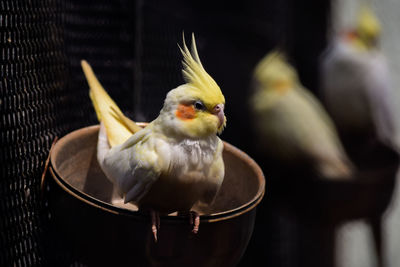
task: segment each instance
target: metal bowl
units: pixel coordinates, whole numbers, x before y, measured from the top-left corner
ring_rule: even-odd
[[[62,243],[64,248],[68,250],[74,260],[93,266],[235,266],[239,261],[247,246],[253,230],[257,205],[263,197],[265,186],[264,176],[258,165],[248,156],[228,143],[224,143],[223,159],[225,163],[226,175],[220,191],[213,206],[201,218],[199,234],[192,234],[188,217],[180,216],[161,216],[161,227],[158,234],[158,243],[153,240],[149,215],[134,210],[135,206],[111,204],[115,198],[113,191],[113,186],[107,179],[99,167],[96,157],[96,148],[99,126],[90,126],[70,133],[58,141],[51,153],[51,165],[49,169],[52,179],[48,179],[48,197],[52,228],[57,234],[58,243]]]

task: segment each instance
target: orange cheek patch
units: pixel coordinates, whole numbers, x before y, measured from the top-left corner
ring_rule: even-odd
[[[351,41],[357,38],[357,33],[353,31],[352,31],[345,33],[345,38],[349,41]]]
[[[189,120],[194,118],[196,113],[195,110],[192,105],[188,106],[187,105],[179,104],[177,109],[176,112],[176,116],[181,119],[184,120]]]

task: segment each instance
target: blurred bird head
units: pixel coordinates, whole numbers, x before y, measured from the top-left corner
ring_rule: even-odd
[[[258,82],[265,88],[269,90],[274,90],[282,93],[286,91],[291,88],[293,88],[300,84],[296,70],[292,66],[288,64],[285,56],[283,53],[276,50],[273,50],[263,58],[260,62],[256,67],[254,73],[254,79]]]
[[[372,49],[376,47],[381,33],[381,27],[380,23],[378,19],[370,7],[364,5],[359,11],[355,31],[347,35],[348,38],[355,47],[362,50],[368,50]]]
[[[359,37],[362,41],[368,48],[375,47],[376,45],[381,32],[381,27],[379,22],[376,16],[373,11],[369,7],[365,6],[361,8],[361,9],[358,16],[357,28],[356,30]]]
[[[226,124],[226,118],[224,113],[225,99],[219,87],[212,77],[206,72],[201,63],[197,50],[194,36],[192,33],[192,45],[190,53],[183,37],[183,48],[179,47],[183,57],[183,76],[186,83],[170,91],[165,99],[164,106],[161,112],[167,113],[170,119],[170,123],[175,131],[190,138],[202,138],[222,132]]]

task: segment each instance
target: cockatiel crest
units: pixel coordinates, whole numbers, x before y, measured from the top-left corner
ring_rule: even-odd
[[[368,43],[375,42],[379,37],[381,32],[381,28],[380,23],[376,16],[370,8],[366,6],[365,6],[360,9],[360,12],[358,16],[357,29],[356,29],[358,34],[363,41],[364,39],[364,43]]]
[[[201,94],[203,98],[207,99],[207,104],[214,103],[225,103],[225,99],[219,87],[212,77],[206,72],[199,58],[196,46],[194,35],[192,35],[192,52],[191,54],[183,38],[183,50],[181,47],[180,50],[183,56],[183,69],[182,71],[184,79],[189,86],[192,87],[192,95]],[[214,108],[211,105],[210,108]]]
[[[372,49],[376,47],[379,38],[381,33],[381,27],[380,23],[378,19],[370,7],[365,5],[360,8],[357,18],[356,26],[354,30],[346,33],[347,38],[354,46],[358,50],[364,51]]]
[[[300,84],[297,73],[292,66],[285,63],[286,59],[285,55],[281,51],[275,50],[270,53],[260,61],[260,62],[256,67],[254,73],[254,79],[264,84],[266,88],[282,90],[287,88],[296,86],[296,85]]]

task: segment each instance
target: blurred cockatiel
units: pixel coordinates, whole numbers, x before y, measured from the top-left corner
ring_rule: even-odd
[[[355,30],[346,32],[336,37],[331,45],[323,55],[321,65],[321,97],[328,111],[343,137],[352,143],[356,142],[361,144],[361,147],[378,142],[393,147],[395,144],[396,128],[394,114],[394,107],[392,102],[394,95],[390,83],[388,66],[383,55],[378,49],[377,45],[381,30],[380,25],[372,10],[365,6],[360,10]]]
[[[300,166],[309,169],[321,178],[334,179],[350,178],[353,170],[352,165],[345,153],[332,122],[319,102],[313,95],[301,86],[295,69],[287,63],[284,55],[278,51],[273,51],[260,61],[255,69],[253,79],[253,94],[250,99],[250,105],[253,115],[255,129],[260,141],[261,148],[272,158],[279,161],[287,166]]]
[[[124,197],[125,203],[130,202],[135,204],[141,209],[149,209],[152,214],[152,229],[156,241],[159,224],[159,214],[168,214],[174,212],[191,213],[191,222],[194,223],[193,232],[197,233],[199,224],[199,213],[190,210],[198,202],[209,204],[213,201],[222,183],[224,176],[224,164],[222,156],[223,142],[217,137],[217,133],[221,133],[225,127],[226,121],[224,110],[225,99],[218,85],[202,66],[196,48],[194,36],[192,36],[192,50],[190,53],[184,41],[181,50],[183,57],[183,75],[186,83],[170,91],[167,95],[162,108],[158,117],[142,129],[123,115],[121,111],[98,82],[91,68],[86,62],[82,60],[82,66],[90,87],[90,95],[101,125],[98,142],[97,155],[100,166],[108,178],[117,186]]]

